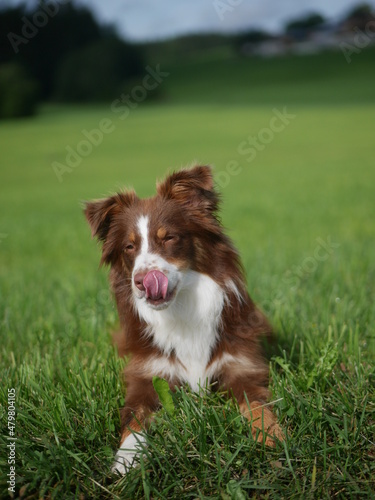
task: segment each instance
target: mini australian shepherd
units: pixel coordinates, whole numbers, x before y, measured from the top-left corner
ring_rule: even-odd
[[[122,354],[128,355],[130,360],[125,369],[126,391],[125,407],[121,411],[121,437],[120,448],[116,455],[113,470],[123,475],[131,467],[138,448],[137,441],[145,439],[140,433],[135,437],[134,432],[144,431],[148,417],[158,409],[160,403],[152,383],[154,375],[168,380],[171,389],[186,382],[195,391],[204,386],[221,391],[236,399],[242,414],[250,420],[253,437],[273,447],[275,438],[282,440],[283,434],[268,404],[268,367],[263,359],[259,342],[261,336],[270,332],[270,325],[248,295],[243,269],[236,249],[224,232],[218,217],[219,196],[215,190],[211,168],[205,165],[177,171],[157,185],[157,194],[151,198],[141,199],[132,191],[121,192],[108,198],[86,203],[85,214],[93,234],[102,244],[101,264],[111,265],[110,281],[116,300],[123,339]]]

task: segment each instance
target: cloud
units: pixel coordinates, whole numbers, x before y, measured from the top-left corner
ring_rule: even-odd
[[[105,0],[77,0],[78,4],[85,5],[94,11],[98,20],[103,23],[110,24],[115,24],[120,34],[133,41],[141,41],[172,37],[177,35],[201,32],[212,32],[229,33],[254,28],[261,28],[273,31],[280,31],[287,21],[311,12],[320,12],[329,19],[333,20],[345,14],[349,9],[358,4],[359,0],[283,0],[208,0],[158,0]],[[230,7],[223,15],[219,17],[215,4],[219,1]],[[20,4],[23,0],[10,0],[10,4]],[[375,7],[375,0],[369,2]]]
[[[334,19],[345,14],[352,7],[358,2],[354,0],[332,0],[328,2],[324,0],[267,0],[220,0],[229,6],[223,17],[219,17],[215,4],[215,0],[160,0],[156,2],[152,0],[108,0],[104,3],[100,0],[80,0],[80,2],[94,7],[100,19],[111,20],[115,21],[120,33],[130,39],[138,41],[170,37],[181,34],[201,32],[214,32],[229,33],[257,27],[275,31],[282,29],[286,22],[293,18],[312,12],[320,12],[329,19]],[[375,6],[375,1],[371,3]]]

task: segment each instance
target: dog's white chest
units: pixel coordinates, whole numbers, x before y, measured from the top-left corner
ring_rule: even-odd
[[[168,309],[160,311],[151,311],[148,318],[149,332],[154,342],[165,355],[151,362],[151,370],[154,374],[172,379],[178,379],[182,382],[187,382],[193,390],[197,391],[200,385],[204,385],[208,376],[207,367],[213,348],[217,340],[218,328],[224,301],[224,293],[219,285],[206,275],[190,271],[185,276],[184,284],[174,302]],[[176,362],[172,363],[168,358],[173,352]]]

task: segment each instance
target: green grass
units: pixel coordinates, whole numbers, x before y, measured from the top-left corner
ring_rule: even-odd
[[[250,91],[231,106],[219,99],[200,105],[201,95],[188,100],[185,90],[170,90],[171,102],[139,106],[123,122],[106,107],[47,108],[35,119],[0,123],[1,168],[0,173],[0,278],[1,378],[0,493],[7,498],[8,457],[6,419],[8,388],[16,388],[17,489],[24,498],[247,498],[371,498],[375,496],[374,284],[375,274],[373,130],[375,103],[369,98],[328,100],[333,85],[328,80],[312,106],[308,104],[309,83],[300,82],[299,92],[307,97],[303,101],[281,92],[274,102],[266,96],[255,105]],[[124,391],[119,374],[124,364],[111,345],[110,334],[117,324],[117,314],[108,290],[105,269],[98,270],[99,253],[81,212],[80,201],[98,197],[125,185],[133,185],[142,197],[154,193],[154,180],[163,176],[168,168],[187,164],[193,160],[215,164],[216,175],[226,170],[228,162],[237,161],[242,172],[229,177],[229,183],[223,187],[223,222],[243,255],[251,295],[266,312],[278,336],[270,349],[271,388],[279,421],[287,433],[287,440],[273,451],[253,443],[246,423],[233,406],[212,395],[202,398],[180,390],[174,397],[176,412],[173,417],[162,411],[153,425],[139,467],[120,480],[109,473],[119,436],[119,409],[124,401]],[[116,129],[59,184],[50,163],[65,160],[65,145],[75,147],[83,138],[81,130],[95,128],[103,117],[111,118]],[[269,126],[276,105],[297,116],[250,162],[238,152],[238,144]],[[362,95],[368,79],[357,73],[352,78],[352,95]],[[330,240],[334,243],[327,253],[320,242]],[[236,92],[233,84],[225,89],[229,96]],[[207,79],[200,81],[200,88],[208,87]]]
[[[310,56],[287,56],[274,59],[248,58],[223,50],[211,51],[189,59],[181,58],[179,62],[155,59],[158,63],[162,60],[161,67],[170,71],[170,75],[166,80],[169,99],[180,102],[189,99],[202,103],[215,102],[238,104],[265,104],[283,105],[287,103],[304,104],[322,104],[365,103],[374,101],[373,82],[375,75],[375,50],[371,49],[354,55],[348,64],[341,50]]]

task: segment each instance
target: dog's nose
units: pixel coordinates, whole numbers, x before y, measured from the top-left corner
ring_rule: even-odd
[[[143,284],[144,279],[147,273],[141,272],[134,274],[134,283],[137,288],[141,291],[145,291],[145,288]]]

